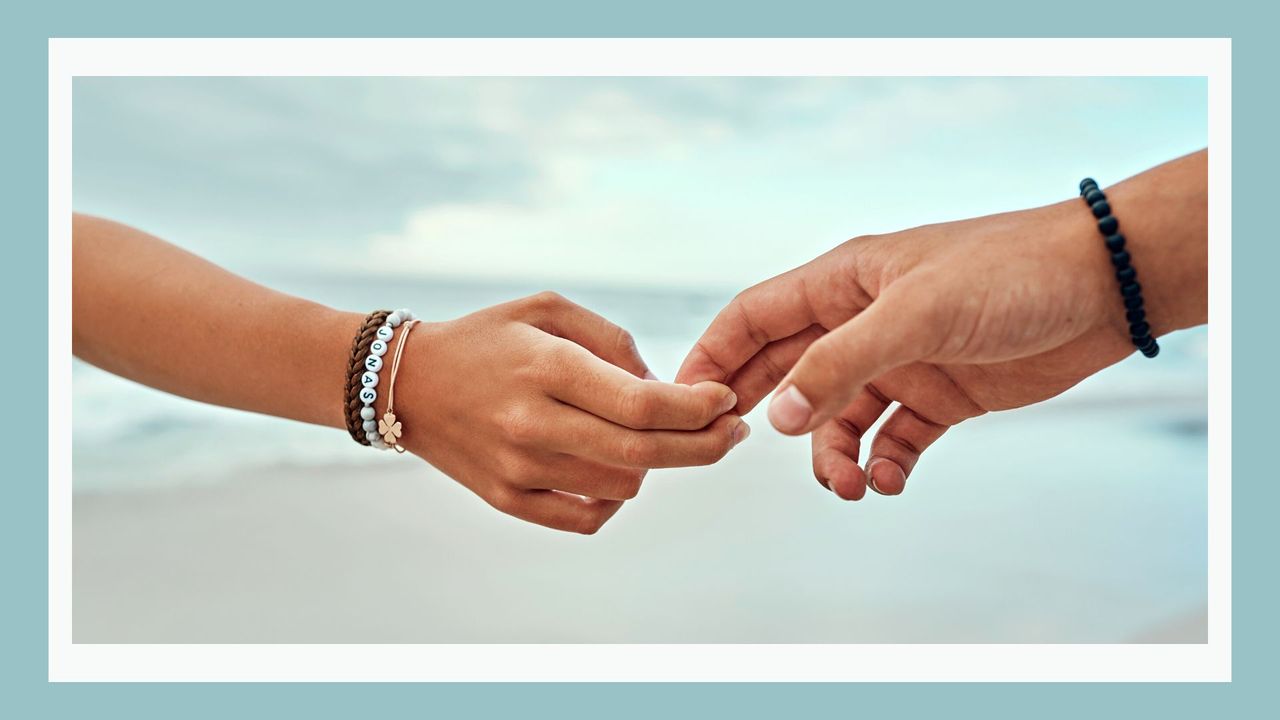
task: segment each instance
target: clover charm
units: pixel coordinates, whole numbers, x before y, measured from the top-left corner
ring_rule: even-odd
[[[402,423],[397,420],[394,412],[387,412],[379,422],[379,433],[382,435],[384,442],[393,447],[399,452],[404,452],[404,448],[399,445],[398,441],[402,434]]]

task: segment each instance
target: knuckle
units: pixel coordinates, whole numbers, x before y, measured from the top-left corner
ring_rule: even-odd
[[[731,427],[727,426],[710,434],[708,442],[704,445],[699,459],[705,464],[713,464],[724,458],[733,447],[733,431]]]
[[[644,473],[629,473],[620,478],[615,482],[613,495],[618,499],[623,500],[628,500],[633,499],[639,494],[643,481]]]
[[[636,467],[647,467],[651,465],[654,454],[654,448],[652,442],[644,434],[636,433],[630,435],[620,443],[618,454],[622,462],[628,465]]]
[[[578,534],[587,535],[595,535],[603,526],[604,522],[604,518],[594,513],[584,515],[577,520],[577,526],[575,530]]]
[[[618,327],[616,330],[615,347],[618,352],[622,354],[638,354],[638,350],[636,342],[633,335],[625,329]]]
[[[519,495],[518,491],[504,484],[496,484],[484,498],[488,504],[497,510],[505,514],[512,515],[514,514],[518,504]]]
[[[520,406],[516,406],[505,411],[499,421],[499,425],[509,440],[520,445],[533,444],[538,439],[540,431],[539,423],[533,413],[527,408]]]
[[[827,386],[838,383],[845,371],[845,365],[844,360],[849,354],[841,351],[836,338],[830,334],[816,340],[804,354],[797,366],[797,371],[805,371],[818,378]]]
[[[537,478],[538,473],[535,465],[522,454],[517,452],[506,453],[499,461],[501,477],[508,483],[518,486],[526,486],[532,484]]]
[[[553,309],[561,307],[568,302],[562,295],[553,291],[544,291],[534,294],[528,298],[529,303],[532,307],[542,309]]]
[[[625,387],[618,395],[619,411],[621,416],[634,426],[643,427],[650,427],[656,419],[658,408],[657,404],[645,385],[632,384]]]
[[[605,525],[612,515],[612,509],[607,506],[601,506],[580,514],[578,521],[579,524],[576,530],[579,534],[588,535],[594,535]]]

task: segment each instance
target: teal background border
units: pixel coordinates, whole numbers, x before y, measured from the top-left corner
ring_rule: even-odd
[[[3,299],[12,319],[3,360],[11,394],[2,435],[8,467],[0,486],[0,713],[10,717],[223,717],[229,714],[350,718],[388,712],[440,715],[643,717],[672,714],[754,717],[838,712],[872,716],[979,714],[988,717],[1077,717],[1082,714],[1178,717],[1274,713],[1270,682],[1275,672],[1277,581],[1275,513],[1280,496],[1267,440],[1274,426],[1274,299],[1260,296],[1280,255],[1264,198],[1275,193],[1277,102],[1276,13],[1258,2],[1155,2],[1057,3],[1052,7],[1013,1],[867,3],[658,0],[623,5],[600,2],[279,2],[230,0],[194,5],[150,0],[135,2],[51,2],[8,6],[0,15],[0,56],[4,70],[0,202],[3,209]],[[846,684],[566,684],[559,685],[399,684],[52,684],[47,682],[47,463],[43,429],[47,420],[47,332],[41,311],[47,291],[47,41],[51,37],[409,36],[789,37],[1135,37],[1233,37],[1233,306],[1239,347],[1233,360],[1234,501],[1233,684]]]

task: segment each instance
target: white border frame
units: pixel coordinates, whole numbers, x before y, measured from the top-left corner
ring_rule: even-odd
[[[843,76],[1046,76],[1191,75],[1208,77],[1210,280],[1208,551],[1208,643],[1181,645],[802,645],[584,645],[83,645],[72,644],[71,459],[68,444],[49,444],[49,680],[57,681],[109,680],[368,681],[607,681],[976,681],[1230,681],[1231,673],[1231,39],[313,39],[51,39],[49,47],[49,317],[69,318],[71,302],[72,78],[76,76],[198,76],[221,75],[324,76],[676,76],[680,75]],[[49,322],[49,423],[71,413],[71,341],[68,323]]]

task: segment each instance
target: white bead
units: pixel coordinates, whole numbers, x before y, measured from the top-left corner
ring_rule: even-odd
[[[363,387],[371,388],[377,386],[379,381],[379,376],[377,372],[367,371],[362,376],[361,382]]]
[[[374,355],[381,357],[387,352],[388,346],[386,342],[381,340],[375,340],[370,346],[370,352]]]
[[[383,366],[383,362],[381,357],[374,355],[369,355],[365,361],[365,365],[366,369],[375,373],[381,370]]]
[[[375,440],[371,440],[371,445],[377,449],[382,450],[389,450],[391,446],[387,445],[380,437]]]
[[[375,441],[381,441],[380,437],[376,431],[371,431],[366,433],[366,439],[372,443]]]
[[[371,420],[375,419],[376,415],[376,411],[371,407],[363,407],[360,412],[361,418],[364,420]]]
[[[377,397],[376,391],[372,388],[363,388],[358,395],[364,405],[372,405]]]
[[[407,309],[400,309],[395,312],[401,317],[402,321],[407,322],[415,319],[415,315],[411,310]]]
[[[399,327],[402,321],[401,315],[397,312],[392,312],[386,319],[386,324],[393,328]]]
[[[394,329],[388,325],[382,325],[376,332],[376,337],[384,341],[390,341],[394,334]]]
[[[378,425],[376,421],[372,420],[365,420],[362,425],[363,429],[366,433],[374,432],[378,429]]]

